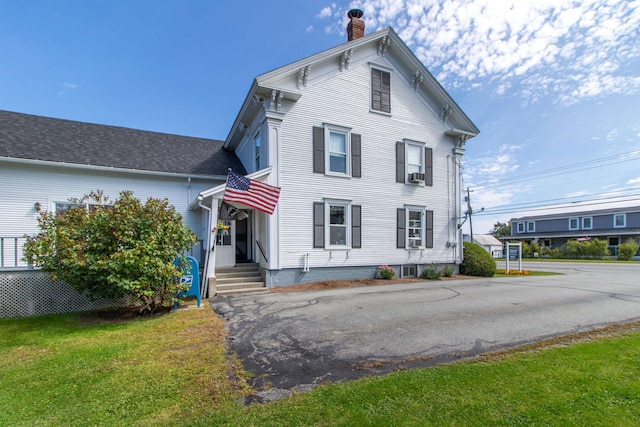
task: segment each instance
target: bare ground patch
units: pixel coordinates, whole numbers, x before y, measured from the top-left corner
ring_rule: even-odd
[[[396,278],[388,280],[386,279],[371,279],[338,280],[328,281],[322,281],[290,286],[282,286],[268,289],[272,292],[298,292],[329,289],[348,288],[397,284],[419,282],[437,282],[439,281],[419,278]],[[459,275],[455,275],[450,277],[442,277],[440,281],[467,279],[474,278],[471,276]]]

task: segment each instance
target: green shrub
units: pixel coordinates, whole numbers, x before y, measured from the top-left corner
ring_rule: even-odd
[[[166,199],[148,199],[144,204],[129,191],[122,191],[117,199],[112,205],[101,191],[95,191],[79,199],[69,199],[78,206],[59,213],[40,211],[38,218],[39,233],[28,238],[24,246],[25,258],[33,265],[39,267],[53,279],[66,282],[82,293],[86,293],[91,298],[116,298],[130,295],[142,303],[144,311],[153,312],[160,306],[172,306],[176,291],[183,289],[179,281],[183,271],[173,263],[180,253],[191,248],[196,241],[196,237],[189,227],[183,224],[182,217]],[[89,202],[93,203],[90,210],[84,206]]]
[[[446,277],[452,277],[455,272],[455,267],[452,265],[447,265],[443,267],[442,271],[442,275]]]
[[[564,247],[565,249],[564,253],[567,258],[578,259],[585,258],[600,259],[609,255],[609,252],[607,242],[596,238],[591,241],[584,241],[580,242],[576,240],[569,240]]]
[[[620,260],[633,260],[633,259],[637,252],[639,247],[637,242],[633,238],[629,238],[626,242],[618,246],[618,253],[617,258]]]
[[[423,268],[422,272],[421,273],[421,278],[425,279],[434,280],[441,280],[442,272],[440,268],[435,264],[432,264],[428,267]]]
[[[464,259],[460,266],[460,274],[483,277],[491,277],[495,274],[496,268],[496,262],[486,250],[479,245],[471,242],[464,242]]]

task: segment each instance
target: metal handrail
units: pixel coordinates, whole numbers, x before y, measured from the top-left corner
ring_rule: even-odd
[[[270,262],[269,261],[266,255],[263,247],[262,246],[261,242],[258,240],[256,240],[257,245],[262,255],[265,260],[266,263]]]

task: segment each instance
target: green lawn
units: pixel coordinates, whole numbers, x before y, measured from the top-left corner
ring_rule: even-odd
[[[640,425],[640,323],[610,331],[598,336],[553,342],[554,346],[534,346],[520,351],[488,356],[479,361],[397,373],[345,383],[324,385],[311,392],[268,404],[243,406],[238,400],[250,392],[241,379],[245,376],[237,363],[227,358],[224,347],[224,324],[208,309],[179,311],[162,316],[118,322],[89,319],[78,313],[25,319],[0,320],[0,426],[168,425],[299,426],[417,425],[528,425],[625,426]]]

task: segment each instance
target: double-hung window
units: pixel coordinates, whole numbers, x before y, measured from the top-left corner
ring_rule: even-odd
[[[426,147],[424,143],[417,142],[406,139],[396,143],[396,182],[412,184],[417,184],[429,186],[433,186],[433,152],[432,148]]]
[[[409,208],[407,211],[407,240],[409,248],[419,248],[423,247],[424,225],[424,209],[419,209]]]
[[[589,230],[593,228],[593,224],[592,217],[583,217],[582,220],[582,229],[587,230]]]
[[[518,223],[517,224],[517,233],[524,233],[525,231],[525,224],[524,222],[520,222]]]
[[[326,152],[327,162],[329,166],[328,171],[329,174],[339,174],[348,176],[350,172],[348,163],[349,155],[348,142],[349,136],[348,132],[335,130],[336,129],[327,128],[329,144],[328,150]]]
[[[427,210],[423,207],[417,206],[406,206],[397,210],[397,248],[418,249],[433,248],[433,211]]]
[[[533,221],[529,222],[527,222],[527,232],[535,232],[535,222]]]
[[[329,248],[346,248],[350,247],[349,224],[349,203],[345,202],[336,202],[330,201],[325,204],[326,210],[326,222],[328,225],[325,230],[326,235],[325,236]]]
[[[314,227],[313,238],[314,248],[337,249],[349,249],[361,247],[361,206],[353,204],[351,201],[345,200],[325,199],[325,202],[318,202],[314,203],[313,221]]]
[[[353,177],[357,178],[361,177],[361,135],[352,133],[350,128],[334,125],[326,124],[322,127],[313,127],[313,169],[314,173],[343,177]]]
[[[371,110],[386,113],[390,113],[390,102],[391,80],[391,75],[389,71],[385,71],[377,68],[371,68]]]
[[[622,228],[626,227],[626,214],[614,214],[614,220],[613,227],[616,228]]]

